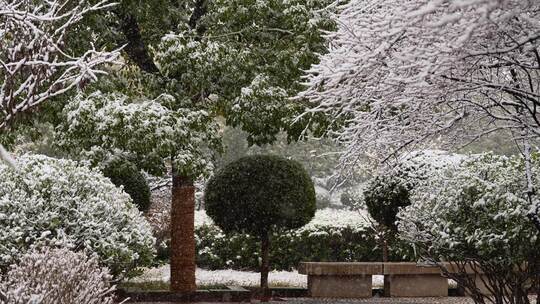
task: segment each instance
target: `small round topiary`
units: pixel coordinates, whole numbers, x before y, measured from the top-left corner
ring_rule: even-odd
[[[205,194],[205,204],[207,213],[221,229],[227,232],[239,232],[253,234],[261,236],[275,230],[287,230],[301,227],[312,219],[316,210],[316,197],[313,183],[309,175],[298,162],[280,157],[267,155],[255,155],[241,158],[227,165],[221,170],[208,182]]]
[[[313,183],[309,175],[301,165],[295,161],[276,156],[262,155],[242,157],[227,165],[211,178],[207,185],[205,195],[205,206],[207,213],[223,231],[246,233],[258,236],[261,240],[261,287],[267,291],[269,236],[273,232],[298,228],[308,223],[315,216],[316,206],[316,197]]]
[[[397,228],[396,222],[399,209],[410,205],[410,198],[409,198],[411,187],[407,182],[400,178],[390,175],[382,175],[374,178],[368,185],[364,192],[365,201],[369,214],[380,224],[395,231]]]
[[[116,159],[106,164],[105,168],[102,170],[104,175],[110,179],[115,186],[123,186],[124,191],[132,198],[133,202],[138,208],[141,211],[146,211],[150,205],[150,189],[145,177],[134,164],[128,161],[120,159]]]

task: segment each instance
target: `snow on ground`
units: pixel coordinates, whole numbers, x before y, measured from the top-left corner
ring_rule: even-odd
[[[197,268],[196,273],[196,282],[198,286],[225,285],[254,286],[258,286],[260,282],[260,273],[255,272],[231,270],[232,269],[220,270],[214,270],[214,271]],[[307,276],[294,271],[290,272],[284,271],[273,271],[269,273],[269,283],[271,286],[284,287],[300,287],[307,288]],[[170,267],[168,264],[157,268],[148,269],[140,276],[129,281],[131,282],[153,282],[158,281],[169,282],[170,278]],[[373,277],[373,287],[383,287],[383,276],[377,275]]]

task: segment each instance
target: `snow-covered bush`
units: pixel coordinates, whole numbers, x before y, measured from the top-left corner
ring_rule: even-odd
[[[423,150],[414,152],[405,155],[400,159],[397,165],[371,179],[364,190],[364,197],[365,203],[370,214],[378,223],[395,231],[396,225],[396,216],[400,208],[410,205],[410,193],[417,187],[449,168],[459,165],[462,161],[466,159],[466,155],[454,154],[439,150]]]
[[[76,253],[64,248],[60,249],[43,248],[42,250],[30,252],[24,255],[18,264],[13,266],[3,280],[0,276],[0,304],[25,304],[29,303],[44,304],[114,304],[114,299],[112,293],[115,289],[108,284],[112,278],[106,268],[101,268],[96,256],[88,258],[84,252]]]
[[[16,262],[27,251],[45,246],[69,248],[75,250],[85,250],[98,254],[101,265],[106,265],[114,275],[123,275],[138,266],[148,265],[152,258],[154,238],[151,234],[150,228],[127,194],[116,187],[98,171],[80,165],[75,161],[56,159],[38,155],[25,155],[17,158],[17,169],[0,164],[0,228],[0,272]]]
[[[381,250],[369,225],[365,220],[366,215],[355,211],[328,209],[317,210],[313,220],[301,228],[272,236],[272,246],[270,252],[273,270],[289,270],[296,269],[301,261],[377,261],[381,255]],[[199,267],[210,269],[222,269],[257,270],[260,262],[257,251],[260,246],[257,238],[247,234],[224,234],[203,211],[197,211],[195,216],[196,228],[197,261]],[[403,255],[408,248],[400,248],[401,244],[396,244],[389,249],[393,260],[403,260]]]
[[[435,175],[415,190],[411,198],[412,204],[399,213],[399,230],[402,238],[414,244],[418,253],[421,257],[436,261],[453,261],[460,270],[465,266],[484,272],[489,278],[487,285],[501,299],[500,303],[505,303],[512,298],[518,303],[528,303],[526,296],[528,289],[527,281],[533,273],[538,272],[540,257],[540,241],[537,230],[528,217],[534,209],[526,196],[526,182],[523,177],[523,159],[516,157],[509,158],[490,154],[484,154],[465,161],[457,168],[449,169],[445,174]],[[464,285],[479,303],[483,299],[474,282],[466,281],[463,276],[450,274],[452,278]],[[534,185],[540,182],[540,161],[535,157],[533,164]],[[536,193],[532,200],[534,205],[539,199]],[[507,286],[509,293],[502,287]]]
[[[367,184],[363,193],[365,205],[370,215],[375,221],[372,227],[378,235],[383,249],[383,262],[388,260],[387,248],[389,243],[395,243],[397,230],[396,217],[400,209],[410,205],[410,196],[414,188],[429,180],[432,176],[436,175],[450,167],[459,164],[465,157],[464,155],[452,154],[445,151],[435,150],[423,150],[406,154],[400,158],[397,165],[374,177]]]
[[[392,230],[397,229],[396,223],[396,216],[400,208],[410,205],[409,193],[412,188],[410,184],[407,180],[395,175],[380,175],[371,180],[364,192],[365,202],[369,213],[379,224],[383,225],[387,228]]]
[[[364,184],[360,184],[355,187],[349,187],[344,190],[340,195],[340,202],[343,207],[349,210],[360,210],[364,208],[365,204],[364,190],[365,186]]]

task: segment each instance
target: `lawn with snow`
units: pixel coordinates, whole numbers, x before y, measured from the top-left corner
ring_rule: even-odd
[[[208,270],[197,268],[196,273],[196,282],[198,286],[234,285],[241,286],[259,286],[260,282],[260,273],[247,271],[240,271],[228,269],[222,270]],[[269,274],[269,285],[276,287],[298,287],[307,288],[307,276],[294,271],[271,271]],[[157,268],[152,268],[146,269],[142,275],[129,281],[133,283],[156,282],[163,282],[168,283],[170,280],[170,267],[168,264]],[[383,275],[377,275],[373,277],[373,287],[383,287]]]

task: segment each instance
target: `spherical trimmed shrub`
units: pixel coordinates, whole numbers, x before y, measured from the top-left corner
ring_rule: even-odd
[[[396,222],[398,213],[400,208],[410,205],[409,192],[412,188],[404,179],[390,175],[382,175],[374,178],[368,185],[364,192],[364,198],[368,211],[372,218],[382,225],[395,231],[397,228]]]
[[[23,256],[18,264],[13,266],[4,279],[0,279],[0,304],[24,304],[29,303],[52,304],[70,304],[74,303],[87,304],[115,304],[113,290],[110,285],[111,278],[108,269],[100,267],[96,257],[87,257],[83,252],[77,253],[64,248],[60,249],[43,248],[42,250],[29,252]]]
[[[18,158],[16,169],[0,163],[0,273],[4,271],[12,264],[17,263],[19,258],[30,250],[45,247],[60,247],[96,253],[101,264],[108,267],[115,276],[127,275],[138,266],[146,266],[151,264],[154,252],[153,245],[155,240],[151,233],[150,227],[127,194],[119,189],[96,169],[91,169],[69,160],[56,159],[38,155],[25,155]]]
[[[105,168],[103,170],[103,174],[111,180],[118,187],[122,186],[124,190],[132,199],[134,204],[142,211],[146,211],[150,205],[150,189],[145,177],[135,165],[127,160],[117,159],[106,164]]]
[[[229,164],[215,174],[208,182],[205,194],[205,207],[208,214],[221,229],[226,232],[237,232],[255,235],[261,239],[262,254],[261,273],[261,287],[267,288],[269,237],[272,232],[279,232],[301,227],[309,222],[314,216],[316,209],[316,198],[313,182],[303,167],[297,162],[276,156],[264,155],[255,155],[241,158]]]
[[[205,194],[205,204],[208,215],[214,220],[216,224],[226,232],[242,232],[259,235],[263,235],[274,230],[287,230],[301,227],[312,219],[316,210],[316,200],[314,186],[308,174],[298,162],[276,156],[264,155],[257,155],[244,157],[227,165],[221,170],[208,182]]]

